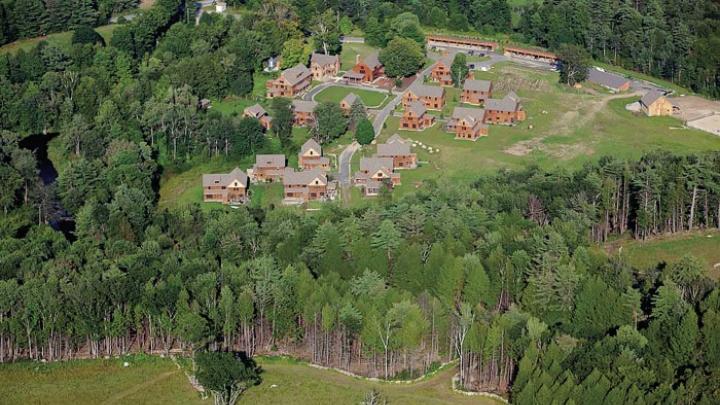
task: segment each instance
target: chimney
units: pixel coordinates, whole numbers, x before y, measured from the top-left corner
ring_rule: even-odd
[[[356,63],[357,65],[360,61],[360,55],[358,54],[356,54]]]

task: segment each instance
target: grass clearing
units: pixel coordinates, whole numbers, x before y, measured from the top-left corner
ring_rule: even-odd
[[[33,38],[23,39],[4,45],[0,49],[0,54],[5,53],[15,54],[20,50],[29,51],[39,43],[45,41],[52,45],[57,46],[63,49],[70,49],[73,31],[64,31],[66,32],[61,32]],[[102,26],[94,28],[104,39],[106,44],[110,42],[113,31],[120,25],[114,24]]]
[[[23,404],[37,403],[74,404],[78,405],[108,403],[157,404],[207,404],[209,400],[202,400],[197,392],[193,390],[183,372],[169,359],[145,356],[129,356],[121,359],[72,361],[45,364],[26,362],[0,366],[0,379],[3,383],[3,402]],[[263,371],[261,384],[251,388],[241,397],[239,402],[258,405],[290,403],[295,404],[324,404],[328,403],[349,404],[361,402],[366,393],[375,388],[392,404],[463,404],[490,405],[499,403],[488,398],[466,396],[452,391],[450,387],[450,379],[456,371],[454,367],[443,369],[430,378],[411,384],[395,384],[369,381],[344,375],[334,371],[311,367],[302,362],[286,358],[257,357],[257,361]],[[123,367],[123,361],[129,361],[129,367]]]
[[[357,57],[364,58],[373,53],[378,51],[378,49],[363,43],[345,43],[343,45],[340,57],[341,63],[341,71],[346,71],[351,70],[356,63]]]
[[[720,230],[714,229],[677,235],[663,236],[645,241],[630,239],[624,239],[606,243],[605,248],[610,255],[622,255],[631,265],[639,270],[643,271],[655,268],[660,265],[672,265],[686,254],[691,254],[700,260],[706,267],[709,276],[716,280],[720,279]]]
[[[389,100],[388,92],[382,92],[362,89],[354,87],[336,86],[330,86],[323,90],[314,97],[317,102],[327,102],[338,103],[348,94],[353,93],[357,95],[362,101],[365,106],[369,108],[382,108]]]

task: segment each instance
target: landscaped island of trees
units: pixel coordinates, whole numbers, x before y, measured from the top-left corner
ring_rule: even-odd
[[[42,42],[31,50],[0,54],[0,362],[82,359],[133,353],[197,356],[198,379],[227,403],[260,379],[252,355],[284,354],[365,376],[393,380],[415,379],[447,362],[457,361],[459,389],[497,393],[518,404],[714,404],[720,401],[720,289],[699,260],[691,255],[650,268],[637,268],[602,249],[602,242],[621,237],[641,239],[720,227],[720,152],[684,155],[656,151],[634,161],[604,157],[574,169],[548,169],[532,165],[458,182],[426,180],[405,196],[380,195],[375,202],[358,208],[330,202],[309,213],[294,207],[200,207],[197,203],[158,208],[159,178],[214,159],[233,163],[272,148],[295,154],[287,100],[277,98],[272,107],[285,111],[283,134],[264,134],[257,121],[201,108],[203,98],[254,97],[263,61],[272,56],[295,53],[297,47],[338,52],[342,24],[361,26],[370,43],[414,50],[425,40],[419,25],[468,29],[470,20],[480,32],[510,32],[510,11],[505,1],[391,3],[361,2],[267,1],[231,18],[204,14],[197,25],[182,0],[156,0],[154,7],[116,29],[108,45],[94,35],[91,26],[137,2],[76,2],[93,17],[75,16],[73,44],[68,49]],[[591,5],[561,1],[523,6],[517,36],[553,48],[567,42],[589,47],[592,54],[672,79],[703,92],[717,95],[717,52],[697,53],[718,43],[717,8],[711,1],[698,1],[691,11],[672,1]],[[18,16],[56,3],[24,0],[25,9],[0,1],[0,19],[16,16],[0,32],[0,41],[65,29],[44,19],[18,22]],[[45,181],[39,169],[39,146],[27,142],[39,136],[59,177]],[[375,133],[370,120],[356,122],[359,141],[370,144]],[[59,217],[72,217],[75,229],[63,233],[52,226]],[[646,38],[653,44],[673,44],[674,53],[641,44]],[[417,69],[422,55],[397,67]],[[500,10],[496,19],[479,18],[489,10]],[[608,20],[601,10],[620,12]]]

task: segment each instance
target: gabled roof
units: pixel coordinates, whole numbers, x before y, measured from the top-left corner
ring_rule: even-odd
[[[241,186],[247,188],[248,181],[248,177],[245,172],[240,169],[236,167],[234,170],[229,173],[225,174],[204,174],[202,177],[202,181],[203,187],[216,186],[218,185],[227,187],[237,180]]]
[[[361,62],[367,65],[369,68],[374,69],[383,65],[380,62],[378,57],[378,53],[374,52],[361,59]]]
[[[485,105],[485,109],[490,110],[497,111],[514,112],[518,110],[519,100],[518,96],[511,90],[503,99],[490,99],[486,100]]]
[[[487,92],[490,91],[491,86],[491,82],[487,80],[479,80],[469,79],[464,82],[463,90],[467,90]]]
[[[407,109],[408,111],[412,112],[419,117],[423,115],[427,111],[425,105],[422,103],[418,101],[414,101],[409,104],[409,105]]]
[[[455,107],[452,117],[454,119],[465,119],[475,121],[483,121],[485,114],[485,110],[480,108]]]
[[[320,144],[312,138],[309,138],[301,147],[300,154],[303,155],[309,150],[313,150],[317,152],[318,154],[322,154],[322,149]]]
[[[402,142],[391,142],[393,143],[381,144],[377,144],[377,156],[405,156],[411,154],[410,145],[406,144]]]
[[[349,93],[340,101],[343,102],[344,102],[351,106],[352,106],[355,101],[359,99],[357,95],[353,93]]]
[[[282,72],[281,75],[290,85],[294,85],[301,82],[306,79],[312,75],[311,71],[303,64],[299,64]]]
[[[646,106],[649,106],[656,102],[656,101],[662,97],[664,97],[664,93],[658,90],[650,90],[641,98],[640,103]]]
[[[295,112],[312,113],[315,109],[318,103],[314,101],[298,100],[293,100],[292,105]]]
[[[256,162],[255,166],[258,168],[268,168],[285,167],[285,154],[257,154],[256,157]]]
[[[335,65],[333,64],[339,63],[339,59],[337,55],[327,55],[320,53],[313,53],[311,57],[311,63],[316,63],[322,66],[331,65]]]
[[[596,68],[590,68],[588,71],[588,81],[613,89],[618,89],[631,81],[623,76],[599,70]]]
[[[407,90],[419,97],[442,97],[445,91],[443,87],[437,86],[432,86],[421,84],[414,84]]]
[[[343,74],[343,78],[350,79],[360,80],[364,78],[364,74],[357,72],[350,70],[352,71],[348,71]]]
[[[385,172],[388,176],[392,173],[394,165],[392,158],[388,157],[362,157],[360,161],[360,170],[364,172],[366,171],[373,174],[381,170]]]
[[[300,171],[296,172],[293,168],[286,168],[283,177],[283,184],[290,186],[307,186],[317,179],[322,183],[326,185],[327,183],[327,178],[325,174],[322,170],[315,168],[315,169]]]
[[[249,115],[256,118],[259,118],[263,116],[268,114],[264,108],[258,104],[255,104],[255,105],[247,107],[244,110],[244,114]]]
[[[447,53],[442,55],[437,61],[434,66],[436,66],[440,63],[441,63],[446,66],[450,67],[453,63],[456,52],[450,52],[452,53]]]
[[[398,142],[404,143],[407,141],[398,134],[394,134],[388,139],[387,143],[389,144],[391,143]]]

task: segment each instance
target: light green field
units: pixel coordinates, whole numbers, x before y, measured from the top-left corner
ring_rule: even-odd
[[[44,36],[19,40],[0,47],[0,53],[10,53],[14,54],[20,50],[28,51],[42,41],[45,41],[52,45],[54,45],[65,49],[70,48],[73,31],[67,31]],[[119,25],[115,24],[107,25],[94,28],[104,39],[106,44],[110,42],[113,32]]]
[[[647,117],[626,111],[624,106],[640,96],[599,94],[569,88],[557,83],[557,74],[537,71],[505,64],[489,72],[476,72],[476,78],[493,80],[494,97],[501,97],[510,89],[516,90],[528,115],[527,120],[515,126],[490,126],[488,136],[473,142],[456,140],[442,129],[442,121],[424,132],[402,131],[398,130],[399,118],[390,116],[379,138],[380,143],[395,132],[441,151],[431,154],[419,147],[414,148],[422,165],[417,169],[402,171],[402,184],[395,194],[400,195],[417,188],[424,179],[471,180],[482,174],[490,173],[502,168],[519,168],[535,163],[546,168],[560,167],[575,169],[606,154],[625,159],[636,159],[646,152],[662,149],[682,154],[720,149],[720,138],[698,130],[682,128],[681,122],[671,117]],[[457,105],[456,89],[446,89],[448,104],[442,114],[430,113],[446,118],[451,114],[453,105]],[[363,153],[370,156],[376,147],[369,145]],[[354,166],[359,160],[359,156],[354,159]]]
[[[193,390],[183,372],[170,359],[130,357],[126,359],[96,360],[87,360],[48,364],[23,363],[0,366],[0,379],[2,383],[3,403],[14,404],[69,404],[78,405],[107,403],[128,404],[209,404],[213,399],[202,400],[199,394]],[[367,392],[376,388],[392,405],[417,404],[465,404],[486,405],[497,404],[494,400],[478,397],[471,397],[453,392],[450,386],[450,380],[455,371],[454,367],[448,368],[427,379],[411,384],[398,384],[375,382],[349,377],[334,371],[314,368],[303,363],[283,358],[257,358],[258,363],[262,369],[262,383],[249,389],[240,399],[239,403],[262,405],[269,404],[359,404]],[[129,361],[130,367],[122,367],[123,361]]]
[[[251,99],[241,98],[236,98],[228,98],[221,100],[212,100],[212,111],[217,111],[224,115],[242,115],[245,108],[252,105],[256,104],[256,101]]]
[[[618,255],[624,258],[634,267],[641,271],[652,269],[663,263],[670,265],[676,262],[685,254],[691,254],[700,260],[706,267],[709,276],[716,280],[720,279],[720,231],[713,229],[711,230],[661,237],[646,241],[634,240],[621,240],[608,243],[604,248],[612,255]]]
[[[370,54],[374,52],[378,52],[378,49],[362,43],[349,43],[343,45],[340,57],[341,61],[341,71],[347,71],[352,69],[356,62],[357,55],[363,58]]]
[[[381,92],[341,86],[332,86],[323,90],[315,96],[315,100],[319,102],[326,102],[339,103],[347,94],[352,93],[356,94],[362,101],[365,106],[369,108],[382,108],[389,99],[388,93]]]

